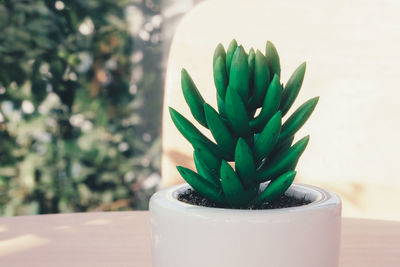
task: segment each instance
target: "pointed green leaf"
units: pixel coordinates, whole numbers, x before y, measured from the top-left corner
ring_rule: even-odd
[[[253,203],[258,204],[264,202],[270,202],[278,198],[285,193],[292,183],[296,175],[296,171],[290,171],[283,174],[276,179],[270,182],[264,191],[259,195]]]
[[[199,157],[212,169],[219,169],[220,167],[221,161],[223,157],[221,155],[217,154],[213,151],[205,144],[199,140],[195,139],[194,141],[193,139],[192,145],[198,156]]]
[[[260,107],[263,103],[264,98],[266,94],[270,79],[270,74],[267,60],[265,56],[258,50],[257,51],[255,55],[254,78],[253,76],[254,82],[254,90],[253,95],[251,99],[250,106],[254,108],[256,108]],[[278,83],[279,81],[279,76],[278,78]]]
[[[245,188],[251,188],[256,183],[255,170],[255,165],[252,152],[250,148],[247,144],[245,140],[239,137],[235,151],[235,168],[238,175],[241,181]]]
[[[221,183],[222,187],[226,200],[230,205],[232,207],[238,207],[236,208],[244,207],[248,204],[251,199],[253,199],[257,192],[254,188],[248,189],[250,190],[245,190],[239,178],[233,169],[227,162],[223,160],[221,166]]]
[[[193,156],[195,164],[198,174],[205,178],[208,181],[218,188],[221,187],[219,175],[220,165],[219,163],[218,168],[213,168],[204,161],[201,154],[196,150],[195,150],[193,154]]]
[[[226,119],[225,103],[224,98],[223,98],[217,94],[217,101],[218,109],[219,113],[222,118]]]
[[[233,39],[229,45],[227,50],[226,57],[226,70],[228,77],[230,76],[231,60],[232,62],[233,55],[238,45],[235,39]]]
[[[283,124],[280,136],[279,137],[279,141],[284,140],[292,136],[303,126],[310,116],[314,110],[318,102],[319,98],[318,96],[307,101],[303,104],[291,115],[287,121]]]
[[[214,52],[213,59],[213,66],[214,66],[216,61],[220,56],[223,59],[224,63],[225,66],[226,54],[225,50],[222,44],[220,43],[219,43],[216,48]]]
[[[201,142],[211,151],[216,155],[223,156],[223,154],[216,144],[211,141],[206,137],[188,120],[178,112],[171,107],[169,107],[169,109],[170,115],[174,123],[177,128],[186,139],[193,145],[194,142]]]
[[[211,183],[201,176],[195,172],[187,168],[181,166],[177,166],[177,168],[179,172],[182,177],[193,189],[206,198],[207,198],[216,203],[219,204],[225,203],[224,195],[223,194],[222,190],[216,187]]]
[[[286,84],[282,93],[282,97],[281,104],[279,108],[282,112],[282,116],[285,116],[288,111],[293,104],[298,95],[303,82],[306,69],[306,63],[304,62],[296,69]]]
[[[242,99],[244,103],[248,104],[247,103],[249,91],[249,68],[247,56],[242,46],[238,46],[233,56],[230,71],[229,82],[229,86],[238,92]]]
[[[249,52],[248,58],[249,72],[249,95],[252,95],[253,91],[254,83],[254,79],[255,65],[256,55],[253,48],[251,48]]]
[[[279,110],[270,120],[266,125],[260,134],[257,138],[257,140],[254,145],[253,149],[254,157],[256,164],[260,162],[264,158],[268,156],[268,155],[273,149],[278,139],[281,127],[281,114]]]
[[[281,96],[281,86],[279,82],[279,76],[275,75],[268,88],[260,114],[253,120],[250,121],[250,126],[255,132],[259,132],[263,129],[265,125],[270,119],[277,111],[279,107]]]
[[[226,157],[226,158],[233,159],[233,156],[235,148],[235,142],[234,138],[226,125],[222,119],[216,111],[209,105],[205,102],[204,107],[206,118],[207,123],[212,134],[215,140],[222,151]]]
[[[292,168],[294,163],[295,165],[304,151],[309,141],[309,136],[306,136],[293,145],[290,149],[279,158],[275,159],[271,162],[269,162],[258,171],[258,181],[261,183],[270,180],[274,179],[278,176]]]
[[[181,84],[184,97],[190,109],[193,116],[199,123],[205,127],[207,127],[207,125],[205,117],[203,105],[205,101],[204,100],[200,94],[196,86],[191,78],[185,69],[182,69],[181,76]]]
[[[266,56],[268,63],[270,74],[271,79],[274,75],[275,73],[279,78],[281,73],[280,61],[278,53],[275,47],[272,43],[273,42],[268,41],[266,45]]]
[[[294,139],[294,136],[291,137],[281,141],[278,140],[277,144],[275,145],[273,150],[271,152],[268,157],[268,160],[272,161],[278,158],[279,158],[290,149]]]
[[[247,115],[247,111],[242,99],[236,91],[232,87],[228,86],[225,102],[225,111],[230,124],[236,135],[237,136],[246,137],[250,135],[251,131]]]
[[[225,62],[222,57],[218,57],[215,63],[213,68],[214,82],[218,95],[223,99],[225,98],[226,90],[228,83],[228,78],[226,73],[226,69]]]

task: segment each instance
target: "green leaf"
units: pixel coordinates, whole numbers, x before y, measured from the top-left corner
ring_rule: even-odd
[[[227,93],[225,101],[225,109],[226,115],[232,128],[237,136],[246,137],[251,134],[251,130],[248,119],[247,115],[247,111],[242,99],[236,91],[228,85]]]
[[[297,164],[297,162],[304,151],[309,141],[309,135],[300,140],[295,144],[285,153],[279,158],[274,159],[272,162],[269,162],[258,171],[258,181],[261,183],[270,180],[274,179],[283,173],[287,171]]]
[[[207,123],[212,134],[215,140],[220,148],[224,154],[227,160],[232,160],[235,148],[235,142],[234,138],[225,123],[216,111],[209,105],[205,102],[204,107]]]
[[[203,105],[205,102],[193,81],[185,69],[182,69],[181,76],[181,84],[184,97],[190,109],[193,116],[199,123],[205,127],[207,127],[207,125],[205,117]]]
[[[224,59],[222,57],[218,57],[213,67],[214,83],[217,90],[217,94],[223,99],[225,98],[227,85],[228,85],[228,78],[226,72],[226,68]]]
[[[279,80],[279,76],[275,75],[268,88],[260,114],[254,119],[250,121],[250,126],[255,132],[259,132],[263,129],[265,125],[270,119],[278,110],[280,102],[281,96],[281,86]]]
[[[230,76],[231,60],[232,62],[233,55],[238,45],[235,39],[233,39],[229,45],[227,50],[226,57],[226,69],[228,77]]]
[[[278,198],[285,193],[292,183],[296,175],[296,171],[290,171],[283,174],[276,179],[270,182],[266,188],[253,202],[255,204],[259,204],[263,202],[270,202]]]
[[[273,160],[279,158],[284,154],[282,153],[286,153],[287,151],[291,146],[293,142],[294,138],[294,136],[291,137],[281,141],[278,141],[274,148],[271,152],[268,157],[268,160]]]
[[[314,97],[303,104],[291,115],[287,121],[283,124],[280,136],[279,137],[279,141],[282,141],[293,136],[305,123],[308,119],[314,110],[319,100],[319,97]]]
[[[251,95],[253,94],[254,84],[254,79],[255,73],[254,75],[255,69],[255,65],[256,55],[253,48],[251,48],[249,52],[248,58],[249,74],[249,95]]]
[[[224,48],[222,44],[220,43],[219,43],[216,48],[214,52],[213,59],[213,66],[215,65],[216,61],[220,56],[224,62],[224,66],[225,65],[226,57],[226,53]]]
[[[223,98],[217,94],[217,100],[218,110],[221,117],[225,119],[226,118],[225,103],[224,98]]]
[[[254,79],[254,90],[253,95],[250,102],[250,106],[254,109],[260,107],[263,103],[264,98],[266,94],[268,86],[270,79],[270,74],[267,60],[265,56],[258,50],[257,50],[255,55],[254,76],[255,77],[249,76]],[[279,76],[278,81],[279,83]]]
[[[206,163],[207,162],[203,160],[203,156],[199,152],[198,150],[194,150],[193,156],[195,164],[198,174],[214,185],[216,187],[221,187],[219,176],[219,173],[220,165],[219,163],[218,168],[214,168]]]
[[[281,73],[280,61],[278,53],[275,47],[272,43],[273,42],[268,41],[266,45],[266,56],[268,63],[271,78],[276,74],[279,78]]]
[[[231,207],[235,207],[239,208],[244,207],[248,204],[251,199],[253,199],[257,192],[254,188],[248,189],[250,190],[245,190],[239,178],[233,169],[227,162],[223,160],[221,166],[221,182],[223,190],[226,200],[230,205]]]
[[[198,157],[199,158],[211,169],[219,170],[220,168],[222,157],[216,154],[211,150],[202,142],[194,139],[192,144],[195,151]]]
[[[223,156],[223,154],[217,146],[216,144],[211,141],[206,137],[188,120],[178,112],[171,107],[169,107],[169,109],[170,115],[174,123],[177,128],[181,133],[193,146],[193,142],[194,143],[202,142],[206,147],[216,155]]]
[[[303,82],[306,69],[306,63],[304,62],[297,68],[289,79],[282,93],[282,97],[281,104],[279,108],[282,112],[282,116],[285,116],[293,104],[298,95],[299,92]]]
[[[223,192],[203,177],[191,170],[187,168],[181,166],[177,166],[177,168],[179,172],[182,177],[193,189],[206,198],[218,204],[222,204],[225,203]]]
[[[235,151],[235,168],[238,175],[241,181],[245,188],[251,188],[256,183],[255,170],[255,165],[252,152],[250,148],[247,144],[245,140],[239,137]]]
[[[241,97],[244,103],[248,104],[247,103],[249,91],[249,74],[250,76],[248,61],[247,56],[242,46],[237,47],[232,59],[231,67],[230,68],[229,85],[232,89],[236,90]]]
[[[273,149],[278,139],[281,127],[281,114],[279,110],[269,121],[266,125],[262,131],[258,136],[253,148],[253,151],[256,164],[260,162],[264,158],[268,156],[268,155]]]

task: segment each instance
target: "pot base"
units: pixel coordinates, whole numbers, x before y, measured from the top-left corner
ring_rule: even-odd
[[[220,267],[263,267],[268,266],[291,267],[338,267],[341,223],[341,201],[335,194],[313,186],[292,184],[286,194],[299,198],[304,197],[312,202],[307,205],[289,208],[265,210],[245,210],[201,207],[188,204],[178,200],[176,196],[190,188],[187,184],[173,187],[160,191],[153,195],[150,202],[150,210],[152,230],[152,254],[154,267]]]

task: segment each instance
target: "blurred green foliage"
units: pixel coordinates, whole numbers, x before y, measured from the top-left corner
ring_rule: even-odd
[[[135,0],[69,0],[64,2],[51,0],[0,0],[0,215],[6,216],[26,214],[109,210],[145,209],[159,178],[160,151],[161,69],[161,55],[159,3],[155,1]],[[151,95],[151,102],[146,102]]]

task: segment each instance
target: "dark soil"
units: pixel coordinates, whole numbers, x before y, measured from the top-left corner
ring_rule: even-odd
[[[309,204],[311,202],[305,199],[300,199],[284,195],[272,202],[264,202],[257,205],[251,206],[247,209],[261,210],[259,209],[277,209],[282,208],[295,207]],[[178,200],[190,204],[194,205],[207,207],[226,208],[218,205],[215,203],[205,198],[192,189],[188,189],[187,191],[179,195],[178,196]]]

